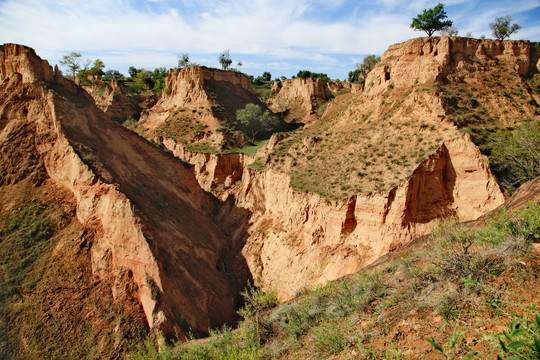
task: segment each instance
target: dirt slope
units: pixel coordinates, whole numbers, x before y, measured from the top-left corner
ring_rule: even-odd
[[[250,276],[239,254],[241,248],[243,212],[234,209],[233,204],[223,204],[201,189],[190,167],[169,156],[153,145],[109,119],[95,107],[93,100],[86,92],[67,80],[58,77],[46,63],[37,61],[32,49],[9,44],[2,47],[2,56],[17,58],[22,66],[4,67],[1,75],[4,96],[1,103],[2,135],[4,144],[14,140],[27,141],[28,132],[16,132],[18,127],[33,123],[37,130],[31,143],[36,147],[25,149],[24,156],[39,158],[50,179],[74,193],[77,203],[77,217],[83,226],[92,228],[96,235],[91,249],[92,271],[103,278],[110,276],[114,279],[127,272],[137,288],[137,295],[145,312],[149,327],[158,327],[168,334],[205,333],[208,328],[218,326],[225,322],[234,323],[236,317],[237,295]],[[44,71],[26,70],[27,58],[43,67]],[[31,168],[22,164],[15,172],[11,181],[17,181],[17,173]],[[36,74],[44,73],[41,83]],[[8,64],[18,62],[9,59]]]

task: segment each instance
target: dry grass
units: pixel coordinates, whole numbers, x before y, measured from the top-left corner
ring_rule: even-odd
[[[281,304],[270,310],[265,306],[258,313],[253,313],[254,305],[241,312],[244,318],[237,330],[214,332],[209,341],[181,344],[162,353],[162,359],[205,359],[218,358],[241,359],[319,359],[323,358],[392,359],[441,359],[442,355],[427,339],[441,347],[450,359],[475,358],[492,359],[499,355],[506,357],[512,355],[525,359],[535,359],[533,338],[540,335],[540,327],[535,325],[534,315],[540,313],[540,299],[531,295],[540,291],[540,256],[531,249],[531,244],[540,240],[540,207],[532,204],[529,209],[512,214],[502,212],[492,219],[488,226],[473,230],[451,222],[442,224],[434,236],[426,242],[388,258],[370,269],[349,277],[309,290],[290,302]],[[524,344],[505,353],[499,344],[502,333],[512,321],[514,329],[519,324],[525,331],[515,338]],[[146,348],[140,348],[135,357],[142,360],[157,347],[147,342]],[[271,299],[272,295],[257,293],[257,299]],[[481,263],[485,266],[472,266]]]
[[[410,95],[396,90],[379,98],[367,101],[357,94],[347,94],[341,102],[339,96],[320,121],[298,131],[289,138],[278,145],[271,157],[271,166],[291,173],[291,185],[297,191],[301,191],[317,193],[330,200],[345,198],[354,194],[378,191],[386,191],[407,179],[420,162],[437,149],[443,141],[458,133],[447,124],[442,124],[439,118],[427,115],[421,118],[411,115],[411,110],[404,98]]]

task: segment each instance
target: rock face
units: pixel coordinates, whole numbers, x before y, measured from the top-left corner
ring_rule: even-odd
[[[47,61],[40,59],[31,48],[14,44],[4,44],[0,51],[0,83],[7,79],[6,78],[11,77],[14,73],[18,73],[22,75],[22,81],[25,83],[31,83],[38,80],[51,81],[55,79],[55,74],[52,70]]]
[[[191,66],[181,69],[171,69],[166,80],[166,87],[160,100],[150,111],[144,114],[142,118],[145,128],[152,130],[156,128],[173,112],[183,111],[197,113],[197,118],[211,130],[220,126],[220,122],[235,115],[236,110],[244,107],[249,103],[261,103],[253,93],[251,82],[244,74],[229,71],[225,71],[198,66]]]
[[[441,36],[417,38],[393,45],[383,54],[382,61],[367,75],[365,93],[370,96],[385,90],[391,84],[395,87],[410,86],[415,83],[420,84],[446,81],[446,77],[485,71],[491,63],[501,63],[521,75],[540,72],[539,52],[536,48],[534,43],[527,41],[516,41],[484,40],[456,37]]]
[[[205,153],[189,151],[184,145],[180,144],[169,138],[166,138],[159,141],[177,157],[189,163],[194,165],[194,173],[202,188],[207,191],[218,188],[229,187],[242,178],[242,175],[247,166],[253,162],[254,158],[248,155],[237,153],[225,154]]]
[[[294,192],[290,186],[290,179],[287,175],[268,169],[260,172],[244,167],[240,186],[233,188],[230,194],[234,196],[237,206],[247,209],[251,213],[249,230],[250,236],[242,251],[257,285],[278,289],[281,299],[290,299],[299,290],[353,273],[388,252],[432,231],[435,223],[441,218],[452,215],[463,221],[473,220],[503,203],[504,198],[497,184],[491,175],[486,160],[466,134],[443,143],[436,151],[419,165],[409,180],[384,193],[361,194],[336,202],[326,202],[320,195]],[[198,171],[200,181],[215,187],[231,181],[219,181],[217,177],[212,180]],[[187,161],[200,162],[196,155],[178,151],[174,153]],[[208,164],[220,163],[216,158]],[[222,180],[224,174],[217,172]]]
[[[431,123],[446,127],[448,136],[437,142],[438,146],[420,162],[407,179],[387,190],[355,195],[336,201],[327,201],[317,194],[296,192],[290,187],[290,176],[271,167],[257,171],[248,166],[257,158],[268,158],[286,135],[275,135],[255,158],[241,154],[203,154],[190,151],[173,138],[160,134],[160,141],[179,158],[194,165],[190,167],[171,157],[140,137],[108,119],[86,92],[53,72],[47,64],[26,48],[8,44],[0,49],[5,64],[1,65],[0,143],[17,137],[17,128],[21,123],[37,123],[35,143],[39,158],[50,179],[70,190],[76,198],[78,220],[96,233],[92,249],[92,269],[97,274],[132,278],[150,327],[183,337],[189,331],[203,335],[209,328],[235,322],[236,298],[249,279],[257,285],[278,290],[281,299],[290,299],[298,290],[352,273],[383,255],[418,237],[430,233],[438,219],[452,215],[462,220],[472,220],[499,206],[504,199],[488,168],[487,162],[467,135],[458,135],[454,125],[438,120],[444,111],[439,98],[433,94],[417,93],[398,103],[401,92],[389,98],[398,109],[389,114],[382,100],[382,91],[392,79],[396,87],[452,74],[447,71],[440,51],[454,38],[414,39],[406,46],[391,46],[390,53],[368,78],[374,84],[365,92],[380,102],[366,105],[373,117],[387,116],[397,124],[429,116]],[[191,114],[211,130],[243,104],[256,103],[249,80],[243,75],[198,67],[170,71],[166,91],[157,104],[141,116],[142,124],[150,134],[183,113]],[[280,107],[279,101],[299,104],[288,116],[313,116],[318,102],[326,101],[333,96],[325,82],[311,79],[297,79],[275,86],[272,106]],[[361,94],[347,94],[347,111],[342,112],[339,103],[327,108],[337,122],[367,121],[355,102]],[[452,53],[451,59],[458,59],[464,51]],[[517,71],[527,64],[519,59]],[[8,181],[16,181],[16,174],[9,174]],[[215,190],[217,198],[203,190]],[[462,68],[470,66],[464,56]],[[513,49],[521,55],[521,46]],[[50,83],[46,88],[40,80]]]
[[[95,85],[84,87],[93,97],[97,105],[108,115],[111,120],[121,123],[129,119],[139,120],[142,110],[142,109],[133,98],[127,96],[116,80],[111,80],[110,85],[98,80]],[[152,102],[154,105],[156,100]]]
[[[306,78],[295,78],[297,79],[287,80],[283,82],[275,81],[272,90],[272,95],[268,102],[269,108],[275,112],[283,112],[287,109],[286,119],[290,122],[307,122],[311,116],[315,114],[318,105],[327,101],[333,97],[327,82],[320,79]]]
[[[225,145],[236,146],[237,139],[228,137],[222,132],[216,130],[222,126],[222,122],[236,118],[236,111],[243,108],[248,104],[257,104],[265,109],[265,106],[253,92],[250,80],[243,74],[230,71],[225,71],[197,66],[191,66],[181,69],[173,69],[169,71],[162,97],[150,110],[143,112],[140,122],[147,136],[153,138],[158,136],[167,137],[176,137],[176,140],[205,147],[211,147],[220,151]]]
[[[1,126],[0,142],[14,141],[20,133],[18,129],[25,124],[36,124],[37,129],[34,141],[37,153],[30,156],[39,158],[51,180],[71,191],[76,199],[77,217],[82,224],[96,233],[91,250],[93,273],[115,277],[127,274],[133,281],[150,327],[160,329],[169,335],[185,336],[188,331],[202,335],[210,328],[234,322],[236,318],[236,296],[250,277],[240,252],[243,238],[243,212],[237,210],[230,204],[222,204],[201,189],[190,168],[168,156],[148,142],[118,124],[111,121],[97,108],[88,94],[68,80],[51,83],[52,91],[42,85],[40,75],[51,78],[52,69],[23,46],[9,45],[0,48],[8,65],[3,65],[0,112]],[[33,64],[40,66],[33,70]]]

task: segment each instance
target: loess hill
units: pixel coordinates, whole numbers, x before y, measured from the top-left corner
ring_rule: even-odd
[[[27,47],[7,43],[0,48],[0,228],[1,280],[6,284],[1,293],[0,339],[3,358],[120,357],[132,342],[139,343],[156,329],[169,338],[206,337],[209,329],[238,323],[237,309],[244,303],[240,294],[249,283],[273,293],[281,301],[293,300],[296,295],[361,270],[389,252],[393,252],[434,230],[441,219],[451,216],[463,221],[474,220],[501,205],[505,199],[489,168],[490,147],[493,134],[539,121],[539,45],[525,41],[499,41],[446,37],[415,39],[391,46],[363,85],[326,83],[318,79],[296,79],[274,84],[267,100],[258,98],[245,75],[200,67],[170,70],[163,95],[155,102],[126,96],[118,84],[107,85],[105,93],[86,87],[89,93],[61,75]],[[275,134],[255,153],[247,154],[223,150],[247,143],[243,135],[223,130],[223,125],[249,102],[271,110],[280,120],[300,126],[297,130]],[[331,356],[309,347],[309,340],[331,330],[329,323],[312,329],[311,319],[301,317],[310,326],[287,340],[303,347],[271,356]],[[364,317],[393,299],[376,292],[371,300],[342,314],[348,321],[369,324]],[[427,273],[425,259],[418,254],[404,270],[397,265],[386,273],[404,272],[403,282],[409,285],[412,272]],[[380,346],[391,348],[389,342],[420,339],[422,332],[391,340],[387,332]],[[295,300],[275,317],[294,316]],[[339,299],[347,290],[333,289],[320,290]],[[129,123],[134,133],[118,123],[140,115],[140,121]],[[397,291],[384,274],[376,283]],[[428,297],[427,284],[416,284]],[[423,352],[423,339],[412,352]],[[458,278],[456,291],[465,297]],[[378,317],[389,317],[384,307]],[[379,318],[375,330],[384,330]],[[430,313],[421,308],[419,318]],[[528,286],[538,286],[529,277]]]

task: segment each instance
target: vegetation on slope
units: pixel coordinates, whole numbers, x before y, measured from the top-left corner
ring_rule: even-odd
[[[90,251],[93,235],[92,231],[83,228],[75,217],[74,203],[66,192],[49,183],[36,187],[26,180],[0,189],[0,201],[2,208],[0,214],[0,296],[0,359],[79,359],[114,358],[125,349],[128,341],[141,341],[146,335],[148,329],[141,307],[125,288],[114,300],[111,293],[112,283],[93,275],[90,260]]]
[[[498,355],[504,358],[535,359],[539,357],[540,325],[534,316],[540,314],[540,298],[534,295],[540,291],[540,253],[538,249],[540,238],[540,205],[531,203],[527,209],[511,212],[503,210],[491,216],[486,226],[468,227],[449,221],[442,223],[434,234],[401,252],[381,259],[376,265],[355,275],[305,292],[292,301],[275,306],[275,294],[249,288],[244,294],[247,304],[239,313],[243,319],[235,331],[227,327],[213,331],[209,339],[164,346],[158,352],[155,340],[149,340],[137,348],[131,355],[131,359],[278,359],[301,358],[307,359],[336,358],[380,359],[471,358],[493,359]]]
[[[540,73],[526,79],[522,79],[501,63],[493,62],[490,66],[489,71],[482,72],[480,76],[463,79],[443,85],[435,84],[439,94],[448,119],[455,123],[461,130],[470,134],[473,141],[490,160],[491,169],[498,181],[508,193],[512,193],[522,184],[540,174],[538,168],[540,159],[538,155],[540,147],[540,137],[539,126],[540,106],[536,100],[540,94]],[[523,170],[511,156],[521,155],[518,150],[511,155],[506,151],[524,145],[521,139],[526,139],[528,150],[536,154],[532,160],[536,165],[536,170],[528,171],[529,175],[523,176]],[[526,158],[531,160],[530,155]]]
[[[419,163],[440,146],[443,141],[457,135],[451,124],[443,123],[435,116],[424,116],[420,121],[406,98],[414,92],[398,89],[389,89],[385,96],[367,101],[361,94],[347,94],[336,97],[331,103],[321,120],[292,134],[289,138],[279,143],[271,156],[271,165],[278,170],[290,173],[293,190],[320,194],[328,200],[342,199],[357,193],[368,193],[376,191],[386,191],[402,182],[410,176]],[[418,87],[414,93],[423,93],[423,89]]]

